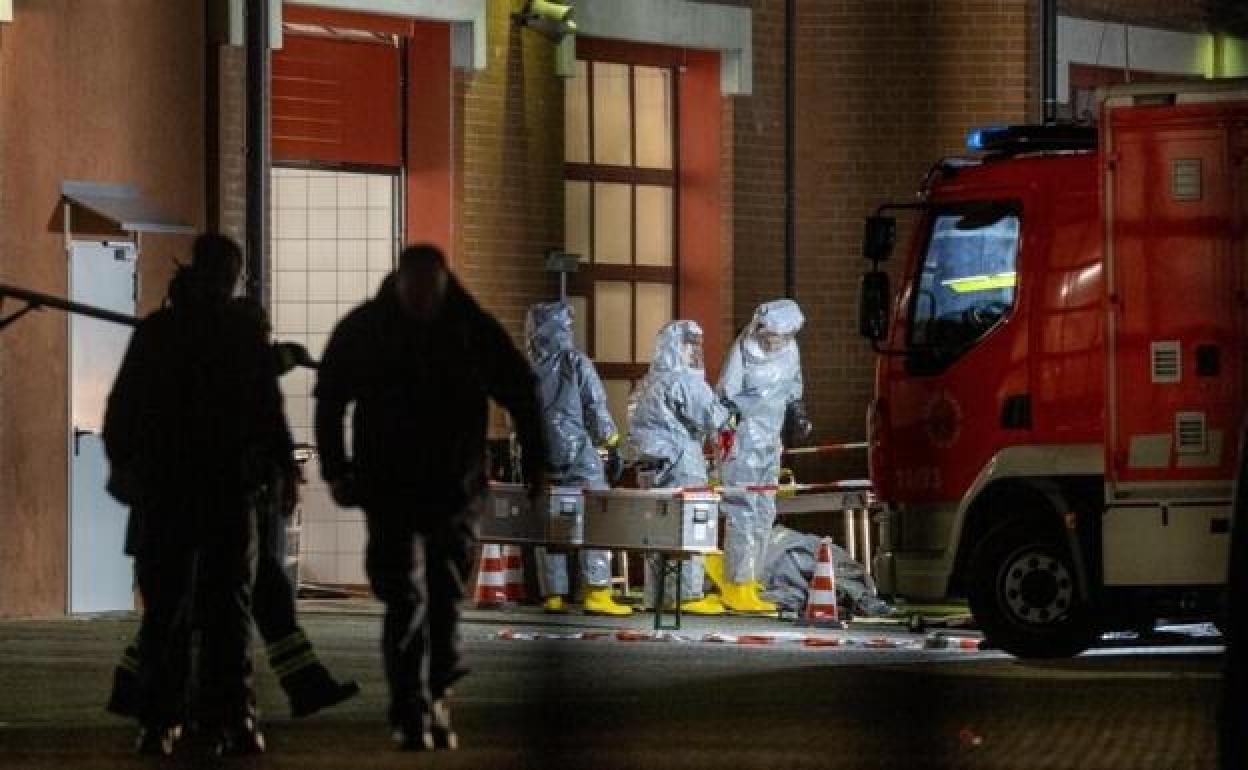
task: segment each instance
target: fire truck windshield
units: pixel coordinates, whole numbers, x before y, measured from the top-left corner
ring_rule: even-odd
[[[922,265],[918,274],[910,321],[909,342],[912,347],[952,355],[967,349],[1010,312],[1015,300],[1016,274],[1020,222],[1016,207],[1003,204],[966,208],[937,210],[930,219],[930,231]]]

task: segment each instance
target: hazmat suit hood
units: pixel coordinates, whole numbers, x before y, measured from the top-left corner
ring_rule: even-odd
[[[657,334],[650,370],[630,399],[630,455],[636,461],[659,461],[665,469],[660,476],[661,486],[684,486],[704,484],[708,477],[702,450],[702,443],[728,420],[728,411],[719,401],[706,381],[701,364],[701,328],[695,321],[681,320],[668,323]]]
[[[677,320],[667,324],[657,333],[650,371],[658,373],[669,373],[690,372],[701,376],[703,369],[700,342],[702,335],[701,327],[694,321],[686,320]],[[698,340],[698,355],[696,360],[689,360],[687,342],[694,339]]]
[[[568,303],[560,301],[535,304],[529,308],[526,319],[526,329],[527,349],[530,361],[536,364],[557,353],[574,349],[573,321],[571,308]]]
[[[782,355],[796,348],[795,338],[804,325],[804,317],[797,303],[790,299],[781,299],[764,303],[757,308],[750,323],[742,333],[742,342],[747,354],[758,359],[766,359]],[[781,346],[777,349],[765,349],[761,339],[768,336],[782,340]]]

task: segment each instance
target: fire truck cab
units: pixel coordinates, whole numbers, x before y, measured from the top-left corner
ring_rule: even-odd
[[[874,266],[863,278],[859,326],[879,354],[868,424],[871,478],[884,509],[886,551],[878,572],[895,592],[911,597],[965,596],[990,643],[1022,657],[1074,655],[1093,644],[1103,630],[1151,627],[1158,618],[1216,619],[1224,595],[1238,430],[1244,415],[1248,179],[1248,80],[1115,87],[1101,93],[1099,126],[1000,127],[973,132],[967,142],[977,155],[943,161],[932,170],[917,201],[883,206],[867,222],[863,250]],[[896,241],[896,208],[917,213],[911,245],[892,274],[881,269]]]

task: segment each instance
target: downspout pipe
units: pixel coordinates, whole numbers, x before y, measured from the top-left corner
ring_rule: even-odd
[[[267,263],[270,155],[270,55],[269,0],[246,0],[246,281],[246,295],[267,307],[270,299]]]
[[[1057,0],[1042,0],[1041,10],[1042,14],[1043,102],[1043,120],[1045,124],[1054,124],[1057,120]]]
[[[796,298],[795,183],[795,144],[796,134],[795,89],[796,83],[795,34],[796,0],[785,0],[785,72],[784,87],[785,109],[785,143],[784,176],[785,198],[784,221],[784,291],[787,298]]]

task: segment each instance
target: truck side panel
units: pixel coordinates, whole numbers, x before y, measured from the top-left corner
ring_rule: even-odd
[[[1243,126],[1248,117],[1248,106],[1241,102],[1153,107],[1125,107],[1108,110],[1103,130],[1110,133],[1106,140],[1107,230],[1111,274],[1109,323],[1112,330],[1106,467],[1110,474],[1111,497],[1117,497],[1131,484],[1164,482],[1170,488],[1190,488],[1197,497],[1209,494],[1195,490],[1228,486],[1236,456],[1234,438],[1242,417],[1244,389],[1244,333],[1242,291],[1244,251],[1242,190]]]

